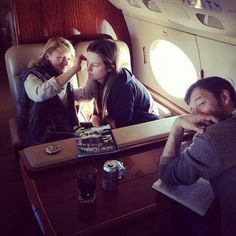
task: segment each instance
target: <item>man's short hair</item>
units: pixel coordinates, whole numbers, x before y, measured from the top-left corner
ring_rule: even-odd
[[[214,95],[216,99],[219,99],[221,94],[223,90],[225,90],[229,91],[232,101],[233,102],[235,107],[236,107],[236,94],[235,90],[230,82],[223,78],[215,76],[211,76],[213,77],[208,77],[197,81],[189,87],[187,91],[184,99],[187,104],[189,104],[191,95],[194,89],[197,88],[204,89],[210,92]]]

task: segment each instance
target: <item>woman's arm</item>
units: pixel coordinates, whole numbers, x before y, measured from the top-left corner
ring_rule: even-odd
[[[75,56],[73,64],[73,66],[65,72],[56,77],[54,77],[54,78],[56,82],[60,87],[65,85],[73,76],[74,75],[79,71],[81,70],[81,61],[85,59],[84,58],[83,56]]]
[[[41,102],[53,97],[57,94],[63,92],[63,86],[62,88],[58,85],[53,77],[50,79],[44,82],[42,82],[39,78],[32,74],[29,74],[25,82],[24,83],[24,87],[27,94],[30,99],[35,102]]]
[[[88,80],[87,79],[86,85],[84,87],[80,87],[74,90],[74,96],[76,101],[85,100],[90,100],[94,98],[95,96],[93,90],[92,82]]]
[[[82,57],[77,57],[77,55],[74,59],[74,63],[73,66],[64,73],[56,77],[53,77],[46,81],[42,81],[36,76],[32,74],[29,74],[25,82],[24,83],[24,87],[27,94],[29,98],[35,102],[41,102],[53,97],[57,94],[62,94],[62,97],[65,87],[66,83],[79,71],[81,67],[80,66],[81,60],[85,59]]]

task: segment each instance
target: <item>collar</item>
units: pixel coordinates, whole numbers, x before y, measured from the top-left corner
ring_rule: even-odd
[[[236,110],[235,108],[232,112],[232,116],[235,117],[236,117]]]

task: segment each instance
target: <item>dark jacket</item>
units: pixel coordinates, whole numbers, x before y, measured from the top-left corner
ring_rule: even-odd
[[[142,123],[158,119],[160,118],[156,115],[149,112],[151,104],[150,94],[143,84],[137,80],[131,72],[126,69],[122,69],[121,73],[112,85],[110,93],[108,97],[107,106],[108,117],[114,120],[117,128],[121,127],[135,124]]]
[[[67,95],[67,101],[68,105],[66,108],[61,101],[58,95],[55,96],[42,102],[34,102],[29,99],[24,88],[24,83],[28,75],[32,73],[39,78],[43,82],[50,79],[54,76],[58,76],[59,74],[52,66],[48,64],[49,65],[35,66],[24,71],[20,76],[20,105],[19,110],[18,121],[20,129],[20,133],[23,143],[24,147],[42,143],[47,142],[53,141],[65,138],[72,137],[73,133],[73,127],[78,125],[78,121],[74,104],[74,98],[73,89],[71,83],[67,83],[66,89]]]

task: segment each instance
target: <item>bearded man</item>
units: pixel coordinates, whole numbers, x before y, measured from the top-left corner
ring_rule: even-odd
[[[220,222],[220,235],[229,236],[236,235],[236,109],[236,92],[230,83],[225,79],[218,77],[210,77],[199,80],[191,85],[186,94],[185,99],[190,109],[190,114],[179,116],[174,123],[163,152],[160,162],[160,177],[163,182],[174,185],[188,185],[197,181],[200,177],[209,180],[215,194],[219,208]],[[183,139],[184,130],[192,130],[197,132],[193,138],[192,144],[183,151],[180,151],[181,143]],[[199,235],[206,235],[204,234],[199,231]],[[198,231],[193,234],[197,235]]]

